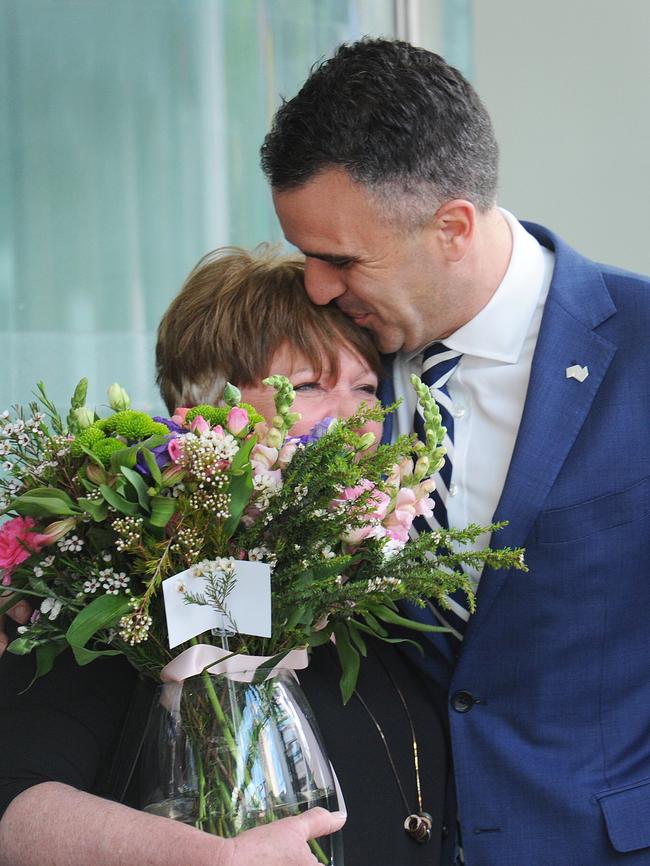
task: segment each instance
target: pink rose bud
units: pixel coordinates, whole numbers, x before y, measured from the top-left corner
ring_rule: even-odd
[[[182,466],[172,463],[166,467],[162,472],[162,480],[168,485],[179,482],[185,475],[185,470]]]
[[[43,543],[47,544],[51,544],[59,540],[76,526],[76,518],[68,517],[54,522],[45,527],[44,534],[39,537],[48,540]]]
[[[190,427],[191,432],[199,434],[205,433],[209,431],[210,427],[208,423],[201,415],[197,415],[192,421]]]
[[[89,481],[98,485],[106,482],[107,478],[107,474],[103,468],[94,463],[89,463],[86,468],[86,475]]]
[[[230,411],[227,417],[227,428],[232,434],[236,435],[244,430],[249,425],[249,417],[247,411],[235,405]]]

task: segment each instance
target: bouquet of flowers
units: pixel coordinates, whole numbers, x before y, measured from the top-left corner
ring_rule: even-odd
[[[364,407],[349,421],[326,419],[303,438],[291,437],[293,389],[287,379],[273,376],[266,382],[275,388],[276,416],[267,424],[251,405],[241,404],[239,390],[228,385],[222,406],[203,405],[179,410],[170,418],[152,417],[132,409],[126,391],[116,384],[109,389],[110,414],[102,418],[86,406],[86,380],[78,384],[65,422],[39,382],[35,403],[0,416],[1,506],[7,517],[0,527],[0,584],[13,595],[4,608],[23,597],[36,606],[30,623],[8,647],[10,652],[36,654],[36,677],[48,673],[59,653],[70,647],[81,666],[105,655],[123,654],[144,675],[158,679],[184,653],[218,644],[223,658],[258,656],[253,682],[260,685],[294,649],[314,647],[334,638],[342,670],[341,689],[345,702],[352,696],[367,635],[389,639],[387,624],[435,631],[400,615],[397,603],[404,599],[421,606],[433,597],[444,607],[454,590],[464,589],[473,608],[472,587],[462,565],[524,568],[522,550],[471,550],[467,546],[485,530],[480,527],[422,533],[415,541],[408,538],[414,518],[431,514],[432,475],[444,459],[440,414],[426,387],[413,377],[424,410],[426,442],[408,436],[374,449],[373,435],[358,432],[367,419],[381,420],[385,409]],[[253,756],[227,767],[222,759],[217,778],[202,786],[224,802],[250,781]],[[209,707],[224,723],[230,718],[212,689],[201,712],[193,714],[195,737],[199,739]],[[249,625],[250,613],[266,606],[266,622]],[[204,655],[197,671],[209,678]],[[225,737],[234,751],[233,730]],[[198,811],[206,816],[205,796]]]
[[[106,654],[123,653],[138,670],[154,678],[178,652],[170,650],[161,584],[167,577],[185,572],[189,579],[176,584],[187,605],[207,605],[229,619],[228,601],[239,562],[265,562],[272,574],[272,624],[270,637],[251,637],[240,632],[232,621],[229,652],[277,658],[295,648],[319,645],[334,635],[343,673],[341,683],[344,701],[352,694],[364,648],[364,633],[384,637],[386,622],[421,630],[423,626],[400,616],[395,602],[404,599],[423,606],[432,597],[445,607],[447,596],[461,587],[473,608],[472,587],[462,565],[524,568],[522,550],[468,550],[465,546],[485,530],[480,527],[424,533],[409,542],[409,530],[415,516],[431,514],[432,476],[444,458],[439,411],[425,386],[413,378],[425,411],[427,442],[408,437],[372,450],[374,436],[357,432],[367,418],[381,419],[387,410],[367,407],[345,422],[328,419],[298,440],[287,433],[298,417],[291,410],[294,393],[287,379],[274,377],[266,381],[276,389],[276,415],[268,425],[252,406],[244,405],[236,388],[227,386],[224,405],[179,409],[170,420],[131,410],[128,395],[118,384],[108,389],[112,414],[102,419],[85,406],[87,381],[77,385],[65,424],[39,382],[37,403],[0,415],[0,455],[3,460],[3,513],[13,516],[0,526],[0,583],[19,597],[39,599],[32,621],[8,649],[15,653],[36,652],[38,676],[48,672],[57,654],[69,646],[80,665]],[[202,578],[200,590],[192,590],[196,578]]]

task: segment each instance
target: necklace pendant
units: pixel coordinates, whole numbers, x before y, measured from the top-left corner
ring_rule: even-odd
[[[416,841],[421,844],[428,842],[431,836],[432,818],[427,812],[420,812],[416,814],[414,813],[406,818],[403,826],[408,835]]]

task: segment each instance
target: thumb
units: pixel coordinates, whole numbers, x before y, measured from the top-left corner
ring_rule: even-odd
[[[315,807],[289,820],[301,823],[300,831],[303,833],[306,840],[328,835],[337,831],[344,825],[347,818],[346,814],[340,811],[334,812],[330,812],[321,807]]]

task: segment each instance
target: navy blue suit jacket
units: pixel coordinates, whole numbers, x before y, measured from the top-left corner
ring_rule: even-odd
[[[424,664],[429,675],[449,689],[449,714],[458,812],[468,866],[649,866],[650,855],[650,280],[586,260],[543,227],[524,223],[527,230],[555,253],[555,268],[538,339],[522,421],[503,493],[494,517],[510,524],[493,538],[494,546],[525,546],[529,573],[485,571],[462,649],[455,659],[445,635],[428,638]],[[584,382],[566,378],[566,368],[576,364],[589,368]],[[450,832],[444,863],[453,863],[453,836]]]

